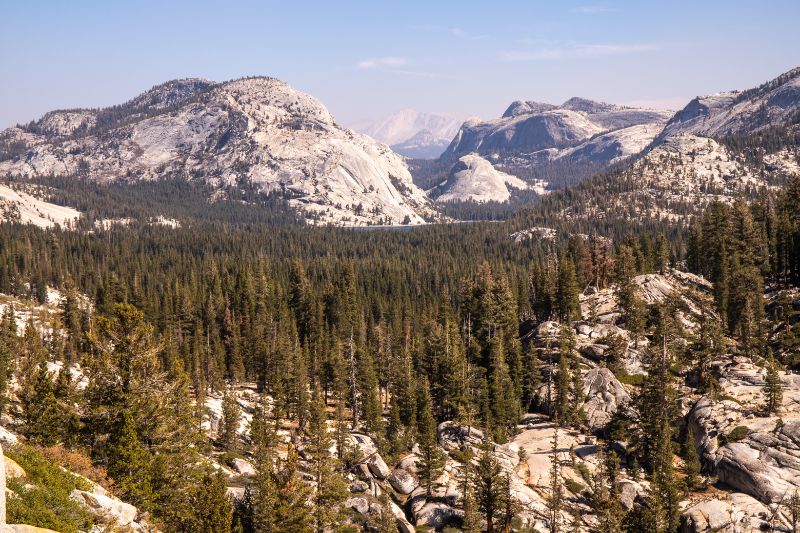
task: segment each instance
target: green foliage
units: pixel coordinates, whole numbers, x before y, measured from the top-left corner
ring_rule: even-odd
[[[417,465],[420,484],[430,495],[434,487],[434,482],[442,473],[445,459],[438,445],[436,423],[432,413],[432,403],[427,382],[423,381],[419,386],[417,416],[418,431],[417,432],[420,451],[420,458]]]
[[[153,499],[151,475],[150,471],[152,458],[150,454],[141,443],[132,417],[128,411],[124,411],[116,429],[112,434],[108,448],[108,473],[115,481],[115,485],[127,501],[144,509],[150,509]]]
[[[783,396],[783,386],[778,369],[778,365],[771,352],[766,364],[766,371],[765,384],[763,390],[765,397],[765,409],[768,414],[772,414],[778,412],[781,407]]]
[[[720,435],[719,438],[721,444],[725,444],[730,443],[737,442],[743,439],[748,435],[750,431],[749,427],[741,425],[742,426],[737,426],[726,435]]]
[[[8,479],[8,488],[14,493],[7,497],[7,523],[22,523],[68,533],[90,530],[95,521],[87,509],[69,497],[73,490],[92,490],[87,482],[61,469],[59,465],[48,460],[33,446],[25,445],[18,445],[13,448],[5,450],[6,455],[18,463],[27,473],[27,478]]]
[[[572,479],[568,478],[564,480],[564,484],[565,488],[574,494],[580,496],[586,488],[584,485]]]

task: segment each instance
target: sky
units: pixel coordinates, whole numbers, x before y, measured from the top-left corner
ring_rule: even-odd
[[[559,103],[575,95],[619,104],[678,109],[696,95],[752,87],[800,64],[800,1],[675,0],[652,2],[489,1],[302,1],[82,1],[0,0],[0,128],[30,121],[53,109],[106,106],[124,102],[156,84],[180,77],[201,77],[221,81],[249,75],[271,75],[319,98],[344,126],[379,119],[401,109],[462,113],[487,118],[499,116],[512,100],[523,99]]]

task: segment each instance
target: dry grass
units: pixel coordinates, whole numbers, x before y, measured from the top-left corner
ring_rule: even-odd
[[[113,481],[107,475],[105,468],[94,466],[90,457],[80,452],[67,450],[61,446],[53,446],[40,449],[42,455],[51,461],[58,464],[70,471],[86,478],[98,484],[107,489],[109,493],[114,493],[113,486]]]

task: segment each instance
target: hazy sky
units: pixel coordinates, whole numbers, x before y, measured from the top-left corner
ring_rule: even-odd
[[[149,87],[173,78],[196,76],[220,81],[255,74],[276,76],[321,99],[343,125],[382,117],[403,108],[469,113],[487,118],[498,116],[514,99],[532,99],[557,103],[576,95],[612,102],[677,108],[697,94],[754,86],[800,64],[800,1],[662,0],[657,2],[465,1],[280,1],[72,1],[0,0],[0,128],[33,119],[54,108],[95,107],[124,102]]]

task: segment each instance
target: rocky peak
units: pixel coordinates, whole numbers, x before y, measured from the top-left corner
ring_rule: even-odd
[[[563,103],[560,108],[574,111],[583,112],[589,114],[618,110],[621,107],[610,104],[591,100],[579,97],[572,97]]]
[[[281,122],[297,119],[314,121],[331,126],[336,125],[333,117],[325,107],[317,98],[299,91],[279,79],[268,77],[250,77],[224,83],[218,86],[218,95],[251,116]]]
[[[172,80],[156,86],[136,97],[131,100],[128,104],[134,107],[144,109],[164,109],[179,105],[198,94],[206,91],[215,85],[215,82],[201,78],[185,78]]]
[[[529,101],[517,100],[510,105],[503,114],[501,117],[506,118],[535,113],[541,113],[556,108],[554,105],[530,100]]]

